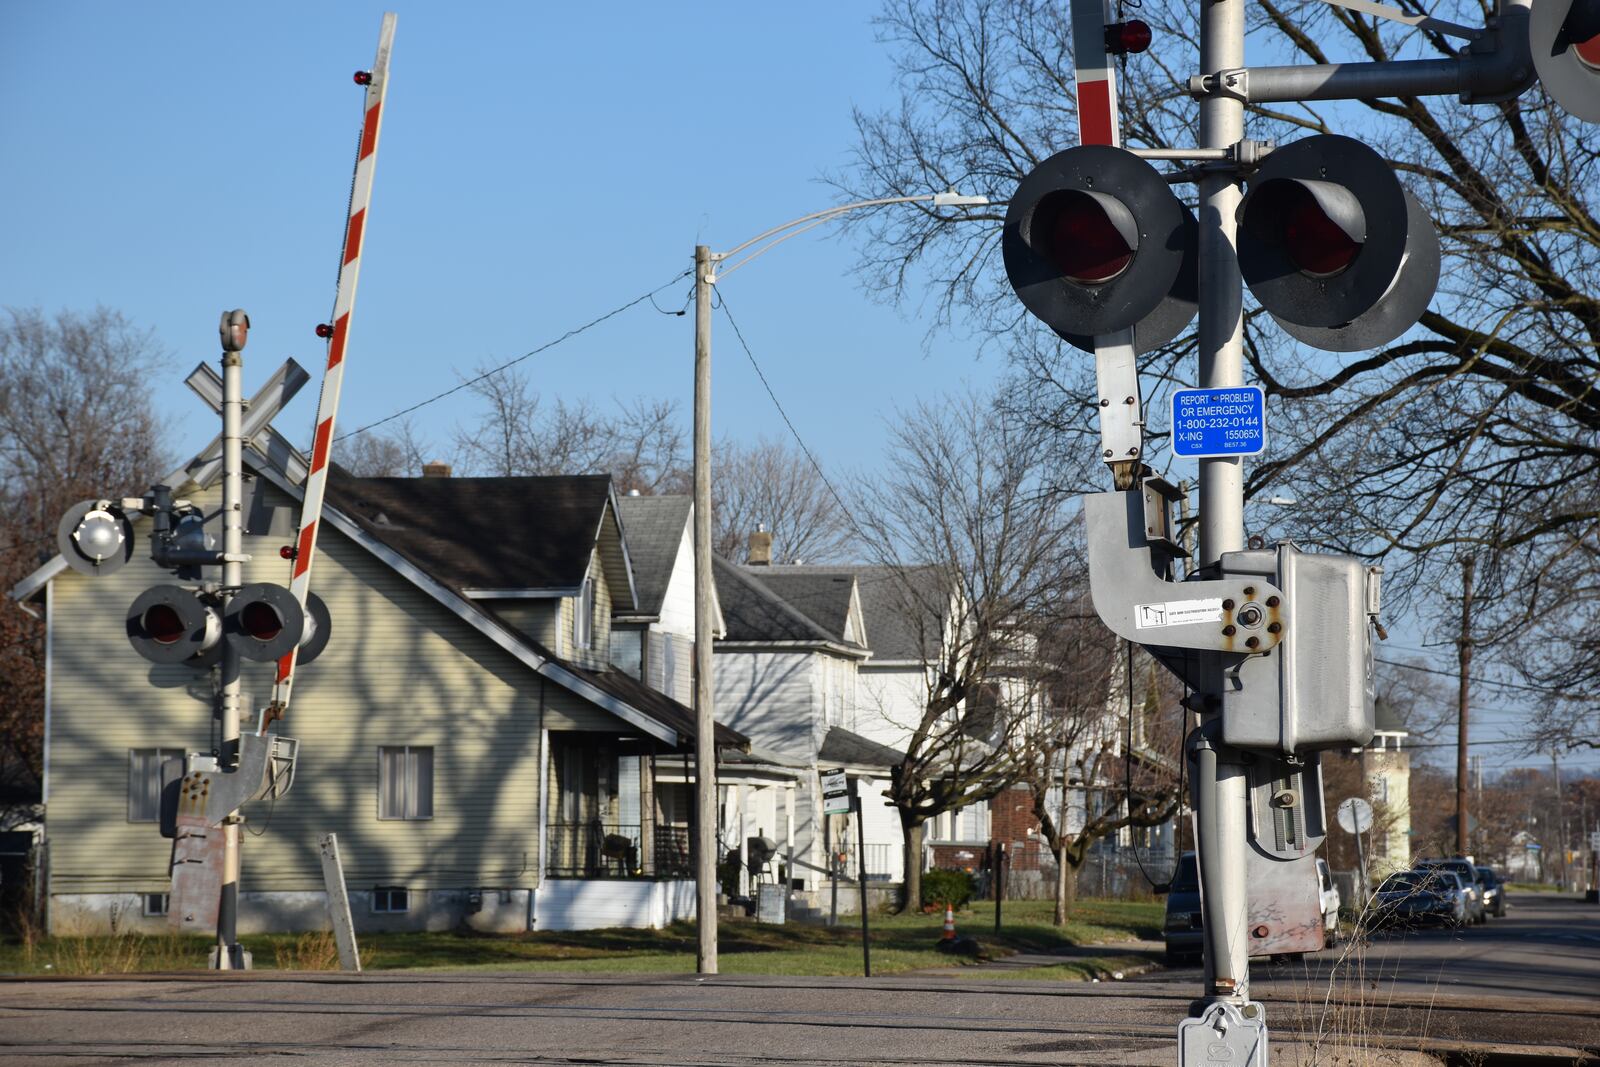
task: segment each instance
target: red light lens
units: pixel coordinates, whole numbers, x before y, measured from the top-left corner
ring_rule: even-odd
[[[331,325],[326,323],[319,323],[315,328],[315,334],[320,338],[327,339],[333,335],[333,329]]]
[[[277,612],[266,603],[256,601],[246,605],[240,613],[240,623],[242,631],[248,636],[260,641],[270,641],[282,631],[282,622]]]
[[[1141,20],[1132,19],[1127,21],[1106,26],[1105,38],[1107,51],[1113,54],[1142,53],[1146,51],[1152,42],[1152,32],[1148,24]]]
[[[1111,281],[1125,271],[1133,259],[1134,252],[1097,200],[1083,191],[1068,190],[1052,193],[1041,199],[1035,210],[1030,239],[1034,249],[1055,264],[1069,281],[1084,285],[1099,285]]]
[[[372,80],[372,74],[367,71],[356,71],[353,76],[353,80],[355,84],[364,86],[370,84]]]
[[[1593,69],[1600,70],[1600,33],[1598,33],[1584,41],[1574,43],[1573,48],[1581,62]]]
[[[295,547],[291,545],[282,545],[279,550],[280,557],[286,560],[293,560],[297,555],[297,551]]]
[[[180,615],[176,609],[167,604],[158,604],[145,611],[141,624],[148,637],[161,645],[172,645],[184,638],[187,632]]]
[[[1288,187],[1279,203],[1281,208],[1281,234],[1285,250],[1290,260],[1304,273],[1313,277],[1327,277],[1339,274],[1351,265],[1361,248],[1361,244],[1352,238],[1326,214],[1308,190],[1296,184]]]

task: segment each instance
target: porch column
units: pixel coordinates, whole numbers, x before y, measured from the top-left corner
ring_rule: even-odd
[[[648,875],[654,876],[659,875],[655,858],[655,795],[654,752],[640,755],[638,765],[639,769],[637,786],[639,793],[639,867]]]

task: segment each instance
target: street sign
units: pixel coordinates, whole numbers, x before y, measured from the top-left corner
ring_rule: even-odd
[[[1592,831],[1589,836],[1589,847],[1592,852],[1600,852],[1600,831]]]
[[[1373,810],[1370,802],[1358,797],[1351,797],[1341,802],[1336,808],[1336,819],[1341,828],[1351,834],[1365,833],[1371,828],[1373,820]]]
[[[1264,391],[1255,385],[1223,388],[1175,390],[1172,394],[1172,443],[1174,454],[1179,457],[1202,458],[1255,455],[1265,451],[1266,433]]]
[[[825,815],[838,814],[848,814],[851,810],[851,797],[846,772],[842,769],[821,771],[819,775],[823,794],[823,811]]]

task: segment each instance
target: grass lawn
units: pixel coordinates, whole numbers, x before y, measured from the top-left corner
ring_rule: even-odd
[[[568,973],[688,973],[695,969],[696,931],[693,923],[679,923],[662,930],[618,929],[497,935],[464,932],[368,934],[358,938],[367,969],[436,969]],[[976,938],[992,958],[1019,952],[1051,953],[1081,945],[1158,937],[1163,913],[1160,901],[1080,900],[1067,926],[1050,925],[1051,904],[1040,901],[1006,902],[1002,932],[994,934],[992,904],[979,904],[957,916],[958,933]],[[777,926],[726,920],[719,926],[719,971],[729,974],[816,975],[859,975],[861,967],[859,918],[853,916],[836,928],[797,923]],[[125,973],[203,968],[210,945],[205,938],[127,936],[41,939],[30,945],[11,940],[0,944],[0,973]],[[874,975],[937,967],[958,967],[968,961],[936,952],[943,913],[870,916]],[[330,934],[249,935],[241,939],[260,969],[337,969],[337,959]],[[1082,978],[1112,969],[1116,965],[1087,959],[1055,966],[1012,970],[994,977]]]

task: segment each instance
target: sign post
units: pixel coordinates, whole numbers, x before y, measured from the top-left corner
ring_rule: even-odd
[[[819,771],[823,802],[823,815],[827,821],[828,863],[831,886],[829,926],[837,926],[840,855],[840,842],[835,839],[833,814],[849,814],[851,807],[851,795],[845,769]]]
[[[1362,834],[1369,831],[1373,823],[1373,810],[1370,803],[1359,797],[1350,797],[1340,803],[1336,810],[1336,819],[1341,828],[1354,836],[1358,855],[1358,867],[1360,874],[1363,903],[1370,888],[1368,877],[1367,861],[1362,842]]]
[[[858,843],[858,877],[860,900],[864,977],[871,978],[867,880],[865,861],[864,832],[864,816],[859,792],[852,796],[854,803]]]

